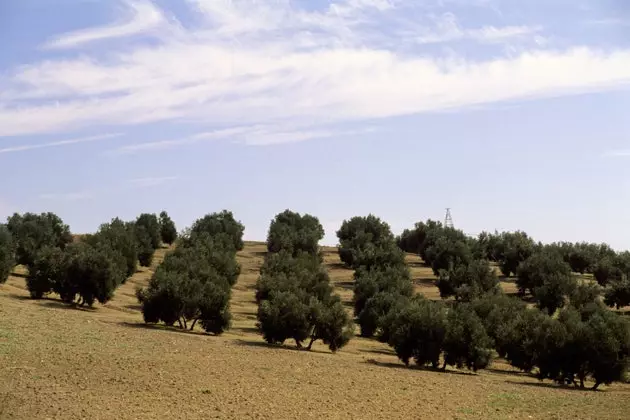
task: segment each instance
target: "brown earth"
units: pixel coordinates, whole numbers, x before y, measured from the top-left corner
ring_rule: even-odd
[[[598,392],[561,388],[516,372],[499,359],[490,369],[476,374],[454,370],[443,373],[405,367],[385,344],[357,337],[336,355],[319,343],[312,352],[296,351],[289,342],[285,347],[267,346],[255,329],[256,310],[253,287],[265,252],[264,244],[248,243],[238,257],[243,272],[234,290],[232,302],[233,324],[230,331],[217,338],[198,331],[191,333],[144,324],[134,293],[135,286],[145,284],[153,271],[143,268],[120,288],[111,302],[92,310],[68,308],[56,300],[35,301],[28,298],[22,271],[18,269],[0,289],[0,419],[211,419],[289,419],[302,418],[347,419],[467,419],[544,419],[577,418],[630,419],[630,384],[614,384]],[[325,261],[338,292],[349,305],[352,295],[352,271],[342,268],[334,248],[325,248]],[[409,261],[418,291],[433,299],[439,297],[431,271],[410,255]],[[506,291],[514,291],[513,283],[503,282]],[[160,249],[156,265],[166,252]]]

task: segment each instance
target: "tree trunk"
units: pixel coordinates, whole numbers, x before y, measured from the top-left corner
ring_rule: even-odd
[[[312,336],[310,341],[307,347],[308,348],[306,349],[310,351],[314,342],[315,340],[316,342],[316,336]]]
[[[181,318],[178,318],[179,327],[183,329],[184,327],[184,325],[182,323]]]
[[[442,367],[442,371],[445,372],[446,370],[447,365],[447,361],[445,360],[443,365]]]
[[[600,382],[596,382],[591,389],[594,391],[596,391],[601,383]]]
[[[580,388],[583,389],[584,387],[584,377],[582,376],[580,376]]]
[[[295,338],[296,343],[296,347],[299,349],[303,348],[302,347],[301,341],[300,341],[296,339]]]
[[[200,318],[195,318],[195,319],[190,327],[190,331],[191,331],[195,328],[195,324],[198,322],[196,321]]]
[[[184,325],[184,329],[188,329],[186,318],[184,318],[183,321]]]

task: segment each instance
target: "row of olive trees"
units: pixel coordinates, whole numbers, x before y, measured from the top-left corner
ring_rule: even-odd
[[[334,293],[328,274],[322,264],[323,260],[318,244],[324,235],[324,230],[317,218],[307,214],[301,215],[286,209],[272,220],[268,233],[267,244],[268,252],[256,283],[256,300],[258,304],[257,326],[266,342],[274,344],[282,344],[288,339],[294,339],[298,348],[303,348],[303,343],[307,341],[306,349],[310,350],[315,340],[321,340],[334,352],[346,345],[354,334],[354,328],[352,320],[346,312],[339,296]]]
[[[219,213],[209,214],[195,221],[191,228],[183,234],[176,249],[166,255],[162,263],[157,267],[146,288],[136,288],[136,294],[146,323],[162,323],[171,326],[177,323],[180,328],[193,330],[197,322],[208,333],[220,334],[229,328],[231,322],[230,305],[231,289],[238,279],[241,269],[236,259],[236,253],[243,248],[243,237],[244,226],[236,220],[231,212],[225,210]]]
[[[564,305],[576,293],[604,294],[606,305],[619,307],[630,305],[630,252],[617,253],[605,244],[569,243],[554,243],[545,245],[537,243],[524,232],[482,233],[476,238],[467,237],[461,230],[445,227],[440,222],[430,221],[415,224],[414,230],[405,230],[397,240],[399,247],[407,252],[418,253],[439,278],[438,286],[443,297],[454,296],[458,299],[470,299],[469,293],[476,295],[495,289],[497,280],[490,267],[490,262],[496,262],[504,276],[517,275],[516,283],[522,297],[529,293],[541,308],[553,312]],[[586,289],[577,287],[580,282],[573,273],[592,273],[600,287],[593,284]]]
[[[1,278],[4,282],[16,263],[25,265],[28,270],[27,286],[32,298],[39,299],[54,292],[65,302],[92,306],[95,301],[104,303],[111,299],[116,288],[135,272],[138,261],[143,265],[149,265],[156,247],[160,245],[160,241],[173,242],[177,234],[174,224],[165,212],[161,213],[161,224],[155,215],[142,214],[135,222],[124,222],[117,218],[100,226],[95,234],[85,235],[74,239],[68,226],[54,213],[35,213],[15,214],[9,217],[6,227],[0,226],[0,250]]]
[[[396,244],[395,238],[388,224],[372,214],[364,217],[354,217],[343,222],[337,234],[340,244],[338,250],[341,259],[347,267],[355,269],[354,276],[354,314],[360,326],[362,336],[371,337],[379,330],[383,318],[401,299],[411,297],[413,290],[410,271],[404,260],[404,254]]]

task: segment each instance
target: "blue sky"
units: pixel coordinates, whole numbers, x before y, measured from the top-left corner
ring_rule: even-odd
[[[99,224],[117,216],[130,220],[141,212],[167,210],[181,229],[206,213],[228,208],[245,224],[247,239],[264,239],[271,218],[285,208],[317,215],[328,232],[324,243],[336,244],[335,231],[346,217],[374,213],[389,222],[395,232],[427,218],[443,219],[445,207],[451,207],[455,225],[467,232],[522,229],[543,242],[559,240],[606,242],[619,249],[630,248],[630,6],[624,0],[434,0],[416,1],[394,0],[153,0],[0,0],[0,199],[1,219],[16,211],[55,211],[77,232],[93,231]]]

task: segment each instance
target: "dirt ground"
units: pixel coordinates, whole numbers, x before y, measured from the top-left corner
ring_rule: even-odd
[[[476,374],[453,370],[443,373],[404,367],[386,345],[357,337],[336,355],[319,343],[312,352],[296,351],[289,342],[285,347],[267,346],[255,329],[256,308],[253,288],[265,251],[264,244],[248,243],[238,256],[243,272],[234,289],[232,302],[233,324],[230,331],[217,338],[199,331],[191,333],[144,325],[134,293],[136,285],[145,285],[152,271],[144,268],[118,289],[111,303],[88,310],[68,308],[55,300],[34,301],[28,298],[22,271],[18,270],[0,290],[0,419],[278,419],[310,418],[333,419],[546,419],[575,418],[630,419],[630,384],[614,384],[596,392],[561,388],[517,372],[501,361],[496,361],[490,369]],[[342,268],[334,248],[326,248],[325,261],[338,292],[349,303],[352,296],[352,271]],[[417,258],[408,257],[418,291],[432,298],[439,298],[431,270],[422,266]],[[166,250],[159,250],[155,263],[159,263]],[[512,283],[503,283],[508,292],[515,289]]]

